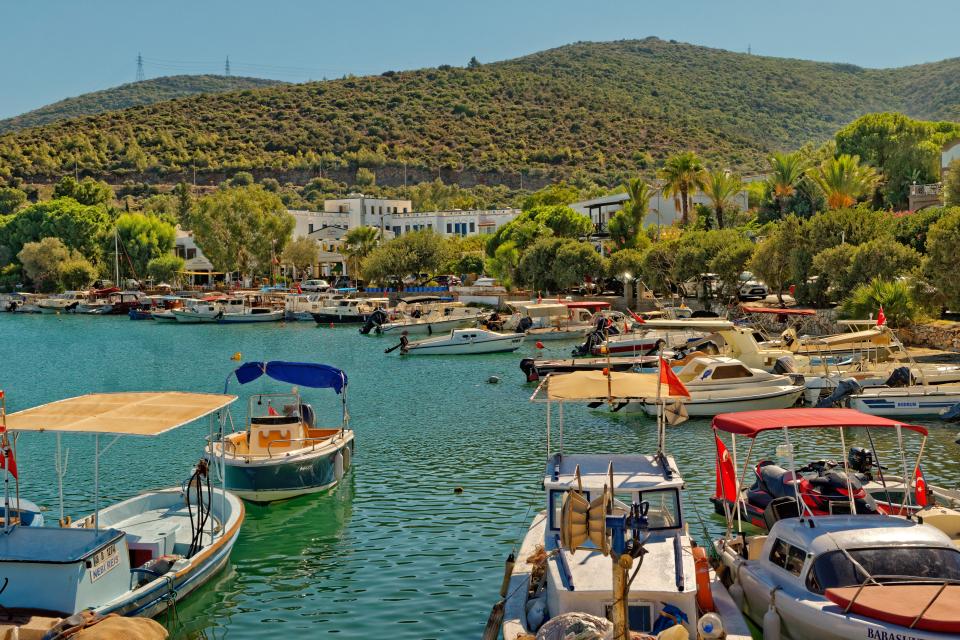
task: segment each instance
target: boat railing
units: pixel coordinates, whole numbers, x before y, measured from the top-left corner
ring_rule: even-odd
[[[329,437],[313,437],[301,438],[281,439],[271,440],[267,445],[268,458],[272,458],[272,445],[279,443],[283,443],[292,444],[298,442],[311,442],[310,449],[315,450],[318,445],[330,440],[336,439],[336,435]],[[338,433],[338,435],[343,432],[342,431]]]
[[[865,587],[871,584],[884,586],[928,584],[939,585],[938,589],[908,627],[913,628],[918,623],[946,589],[949,585],[960,586],[960,580],[945,578],[934,578],[918,576],[890,575],[868,575],[859,586],[853,597],[844,609],[843,614],[848,614]]]

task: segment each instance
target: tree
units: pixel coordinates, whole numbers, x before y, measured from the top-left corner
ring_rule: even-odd
[[[256,185],[244,187],[231,187],[219,190],[198,200],[191,216],[194,235],[197,244],[218,270],[230,273],[237,271],[247,275],[272,268],[272,261],[284,248],[296,223],[286,211],[280,198]]]
[[[645,254],[643,261],[643,275],[649,286],[656,290],[667,292],[671,291],[677,285],[677,280],[674,274],[676,270],[676,260],[681,242],[677,239],[667,239],[653,244]]]
[[[524,199],[522,206],[522,210],[526,211],[537,207],[551,205],[561,205],[566,206],[580,199],[580,190],[575,186],[563,181],[551,184],[531,194]]]
[[[179,223],[190,228],[190,216],[193,205],[193,200],[189,184],[183,182],[179,182],[174,189],[173,193],[177,201],[176,210]]]
[[[590,218],[564,205],[547,205],[532,208],[527,213],[536,223],[550,229],[555,237],[578,238],[589,234],[594,229]]]
[[[750,262],[750,270],[764,282],[771,289],[775,291],[779,302],[783,305],[782,291],[789,282],[793,265],[793,254],[801,234],[801,227],[799,219],[794,215],[788,215],[779,225],[775,231],[758,245]]]
[[[948,206],[960,206],[960,158],[955,158],[949,163],[944,179],[944,185],[946,192],[945,201]]]
[[[821,191],[826,199],[829,209],[838,209],[852,207],[860,197],[870,192],[878,182],[879,178],[876,172],[872,167],[860,163],[859,157],[843,154],[834,158],[830,158],[808,172],[809,176]]]
[[[53,237],[47,237],[37,242],[27,242],[17,255],[25,274],[35,285],[38,291],[50,291],[57,286],[62,265],[72,258],[71,252],[60,239]]]
[[[369,279],[381,282],[398,280],[409,274],[434,273],[444,260],[445,252],[443,237],[431,230],[421,230],[408,233],[387,242],[373,250],[362,263],[363,274]]]
[[[550,291],[559,289],[556,280],[555,264],[558,250],[563,242],[559,239],[550,237],[543,237],[532,244],[522,255],[519,262],[516,274],[518,281],[538,291]]]
[[[365,167],[361,167],[357,169],[355,177],[355,185],[363,187],[373,187],[376,183],[376,176],[373,171]]]
[[[884,236],[856,246],[851,256],[851,262],[848,273],[847,287],[851,288],[857,285],[869,282],[875,279],[888,280],[893,280],[914,270],[920,265],[921,257],[919,253],[911,247],[903,245],[890,236]]]
[[[856,247],[850,244],[845,243],[825,249],[813,256],[810,272],[816,277],[815,285],[812,291],[810,291],[811,297],[821,303],[825,303],[838,292],[846,292],[850,290],[848,283],[850,268]]]
[[[244,171],[240,171],[233,175],[229,182],[230,186],[236,187],[249,186],[254,184],[254,177],[250,172]]]
[[[377,228],[369,226],[361,226],[349,230],[345,235],[339,251],[347,258],[347,266],[350,273],[361,275],[361,267],[370,253],[376,248],[380,238],[380,232]]]
[[[643,224],[649,209],[649,203],[655,192],[639,177],[626,182],[624,186],[629,198],[623,205],[622,209],[613,215],[608,224],[608,229],[614,245],[617,249],[642,249],[649,245],[649,241],[643,233]]]
[[[476,57],[477,56],[472,56],[468,62],[467,67],[469,69],[476,69],[482,66]]]
[[[756,246],[749,240],[741,236],[737,239],[729,243],[724,243],[710,261],[708,266],[711,272],[716,273],[723,289],[723,293],[737,297],[741,282],[740,275],[744,272],[752,257]]]
[[[669,157],[659,173],[660,177],[666,181],[663,191],[665,196],[673,196],[676,207],[681,209],[681,225],[688,225],[689,218],[690,199],[702,185],[705,169],[701,159],[693,152],[688,151]]]
[[[781,218],[786,215],[786,200],[794,194],[808,167],[808,163],[800,152],[786,153],[777,152],[773,154],[768,160],[771,172],[768,181],[769,188],[779,209]]]
[[[607,276],[611,278],[623,279],[625,275],[628,279],[640,279],[643,269],[645,252],[635,249],[624,249],[615,252],[610,255],[607,264]]]
[[[957,249],[960,245],[960,209],[954,208],[931,227],[927,239],[927,257],[924,263],[924,270],[930,283],[935,286],[941,295],[945,304],[951,308],[960,308],[960,279],[954,271],[957,267]]]
[[[603,257],[596,251],[592,245],[574,240],[563,240],[557,249],[555,258],[553,279],[559,289],[565,289],[581,285],[589,279],[593,282],[605,272],[605,265]]]
[[[74,253],[74,257],[68,259],[60,265],[59,272],[59,279],[65,288],[71,290],[86,289],[97,277],[98,273],[95,267],[86,259]]]
[[[0,187],[0,215],[8,215],[13,213],[22,205],[27,201],[26,193],[17,188],[9,187]]]
[[[945,215],[955,209],[944,207],[931,207],[913,212],[907,212],[896,216],[893,231],[895,238],[902,244],[908,245],[921,253],[925,253],[927,238],[930,228]]]
[[[282,256],[283,262],[293,266],[299,274],[304,272],[310,267],[318,263],[319,255],[319,245],[315,240],[305,237],[300,237],[291,241],[284,250]]]
[[[724,212],[732,208],[735,196],[742,190],[743,184],[740,177],[727,171],[714,170],[705,176],[702,189],[704,194],[710,201],[716,217],[718,228],[722,229],[724,225]]]
[[[520,252],[514,243],[507,241],[496,248],[495,255],[487,260],[485,270],[501,282],[502,285],[509,289],[512,288],[520,260]]]
[[[0,228],[0,246],[7,247],[7,253],[12,256],[17,255],[26,243],[39,241],[47,237],[59,238],[69,249],[75,250],[95,264],[99,263],[102,253],[102,240],[107,233],[110,226],[110,219],[103,205],[91,206],[83,205],[70,198],[61,198],[27,206],[19,210],[7,220],[5,225]]]
[[[84,205],[103,205],[108,204],[113,200],[114,196],[112,189],[104,182],[87,177],[79,182],[72,177],[66,176],[54,187],[53,198],[69,197]]]
[[[184,259],[171,253],[153,258],[147,264],[146,268],[147,274],[157,282],[169,282],[173,281],[178,273],[183,271],[185,263]]]
[[[136,213],[127,213],[119,216],[116,221],[116,229],[123,253],[129,258],[133,271],[140,278],[146,273],[147,265],[152,259],[169,253],[174,249],[176,238],[175,228],[170,224],[153,215],[147,215]],[[112,240],[108,239],[109,249],[112,250]]]

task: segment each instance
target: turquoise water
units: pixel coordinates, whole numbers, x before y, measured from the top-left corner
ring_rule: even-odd
[[[101,391],[158,389],[218,392],[235,364],[229,357],[239,351],[245,360],[276,359],[318,361],[344,368],[350,377],[349,402],[357,446],[353,472],[331,493],[264,507],[251,506],[229,567],[179,607],[177,637],[256,638],[292,635],[403,639],[479,637],[499,589],[504,559],[543,501],[539,485],[546,452],[544,406],[527,402],[534,388],[524,383],[517,362],[536,350],[527,344],[518,353],[470,357],[402,357],[382,353],[394,339],[359,336],[355,328],[318,328],[311,323],[224,326],[160,324],[123,318],[0,314],[0,388],[7,392],[9,411],[79,394]],[[205,421],[156,438],[123,438],[100,459],[105,504],[144,490],[180,484],[199,457],[208,425]],[[707,501],[714,483],[712,436],[704,420],[669,429],[668,445],[688,483],[686,515],[693,534],[701,537],[704,525],[713,536],[724,530]],[[567,407],[566,451],[571,452],[653,452],[657,442],[651,421],[578,407]],[[28,433],[18,444],[22,494],[50,508],[56,521],[57,491],[53,463],[54,436]],[[76,517],[92,510],[90,436],[63,437],[69,452],[65,498],[67,514]],[[954,427],[932,423],[924,467],[929,482],[960,486]],[[811,431],[800,438],[799,459],[821,457],[828,439]],[[755,454],[773,455],[776,438],[759,441]],[[890,434],[877,439],[878,449],[888,456],[894,441]],[[559,343],[544,352],[549,356],[565,355],[571,345]],[[283,389],[274,382],[255,383],[248,390]],[[850,433],[847,444],[866,444],[861,434]],[[245,404],[236,403],[233,417],[242,420]],[[501,377],[499,385],[486,382],[492,374]],[[330,400],[314,404],[334,411]],[[839,457],[838,444],[825,455]],[[919,441],[908,438],[914,452]]]

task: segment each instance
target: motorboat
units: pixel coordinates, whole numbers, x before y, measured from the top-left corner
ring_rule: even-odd
[[[337,484],[350,469],[353,456],[354,432],[350,425],[346,402],[347,376],[342,370],[322,364],[276,361],[244,363],[230,375],[241,384],[247,384],[265,375],[271,379],[296,385],[289,393],[257,393],[248,398],[248,422],[245,429],[234,433],[226,434],[208,444],[206,454],[210,462],[222,459],[227,490],[250,502],[265,503],[329,489]],[[302,401],[298,387],[317,389],[332,389],[342,399],[339,425],[318,426],[313,406]]]
[[[765,385],[754,387],[749,387],[714,389],[690,389],[690,399],[683,402],[686,415],[690,417],[711,417],[721,413],[729,413],[765,409],[784,409],[795,406],[802,397],[804,386],[789,384],[779,385]],[[639,408],[649,416],[655,416],[658,410],[658,403],[655,397],[648,396],[642,399],[631,402],[627,407],[628,414]]]
[[[22,292],[17,292],[6,297],[3,310],[12,313],[42,313],[38,304],[40,300],[44,298],[43,294],[38,294]]]
[[[735,598],[739,598],[744,614],[768,634],[791,640],[809,639],[840,640],[855,638],[942,640],[960,635],[960,552],[943,531],[915,520],[885,517],[867,518],[857,515],[831,515],[814,517],[793,517],[776,520],[768,534],[739,537],[727,536],[714,544]]]
[[[339,300],[335,299],[326,306],[322,307],[320,311],[310,314],[317,324],[365,323],[375,310],[389,308],[389,298],[344,298]]]
[[[567,373],[578,371],[590,371],[641,372],[645,369],[656,368],[658,361],[658,356],[613,357],[550,359],[543,359],[525,358],[521,360],[519,366],[526,378],[527,382],[534,382],[549,375]]]
[[[674,349],[687,346],[704,338],[706,334],[694,325],[694,321],[676,320],[658,322],[671,324],[666,330],[651,327],[648,323],[640,324],[638,328],[629,323],[619,324],[603,317],[599,317],[593,331],[587,334],[585,342],[573,350],[573,356],[628,355],[654,355],[659,351],[666,349]]]
[[[570,637],[586,628],[597,634],[584,637],[628,638],[636,635],[691,639],[707,637],[747,640],[751,632],[726,588],[710,568],[704,548],[697,546],[687,533],[687,511],[683,508],[685,483],[674,458],[665,452],[665,431],[660,423],[657,451],[653,454],[567,454],[562,436],[552,433],[552,427],[564,433],[564,410],[552,406],[592,400],[592,393],[581,393],[568,379],[581,373],[546,377],[532,399],[547,402],[547,460],[540,484],[544,490],[543,509],[534,516],[517,553],[509,555],[501,598],[493,612],[502,616],[503,640],[537,637]]]
[[[88,302],[79,304],[76,308],[77,313],[81,313],[93,315],[128,315],[130,310],[139,306],[143,297],[141,293],[137,291],[116,291],[104,297],[96,295],[93,300],[88,300]]]
[[[481,308],[467,306],[462,303],[436,297],[421,296],[412,298],[401,298],[395,308],[389,311],[381,308],[374,311],[360,330],[360,334],[397,335],[405,332],[409,335],[420,334],[432,335],[446,332],[452,329],[475,325],[487,315]]]
[[[87,300],[80,303],[75,310],[78,313],[84,314],[101,315],[107,312],[112,306],[109,299],[113,294],[122,292],[120,288],[112,286],[98,289],[92,289],[89,293]]]
[[[737,359],[721,356],[708,356],[704,355],[692,358],[676,372],[679,379],[690,392],[725,389],[746,389],[756,387],[802,384],[803,377],[772,373],[747,366]]]
[[[65,291],[65,292],[38,300],[36,304],[40,312],[45,314],[62,313],[74,311],[79,305],[88,299],[89,295],[87,291]]]
[[[128,315],[133,320],[148,320],[175,321],[176,319],[171,312],[175,309],[182,308],[184,299],[178,296],[170,295],[153,295],[144,297],[138,306],[129,310]]]
[[[526,336],[522,334],[514,334],[500,333],[478,328],[471,329],[453,329],[450,334],[411,342],[402,334],[399,348],[402,355],[458,355],[499,353],[516,351],[523,343]]]
[[[322,309],[330,304],[330,301],[334,298],[334,294],[323,292],[319,292],[288,294],[284,302],[284,318],[287,320],[312,320],[312,314],[321,312]]]
[[[260,295],[247,295],[240,297],[232,297],[220,302],[220,310],[216,316],[216,322],[220,324],[231,324],[269,322],[276,322],[284,319],[285,310],[275,308]]]
[[[950,506],[949,495],[960,497],[957,493],[927,486],[922,478],[921,457],[927,435],[926,428],[843,408],[805,408],[782,411],[752,411],[731,415],[717,415],[713,421],[717,451],[717,485],[712,501],[717,513],[735,518],[738,531],[743,523],[762,529],[770,528],[779,517],[807,514],[815,516],[848,513],[867,515],[909,515],[934,502],[940,494]],[[836,437],[838,461],[822,458],[799,465],[793,457],[795,435],[790,436],[793,431],[815,429]],[[890,460],[880,461],[874,447],[872,433],[877,430],[897,432],[902,455],[894,454]],[[751,457],[759,436],[768,431],[785,438],[776,450],[785,463],[761,457],[756,461]],[[903,443],[903,434],[918,433],[924,440],[918,444],[920,453],[908,468]],[[746,458],[741,458],[743,473],[751,468],[751,479],[737,476],[731,461],[738,459],[737,438],[746,438],[751,442]],[[847,449],[845,429],[863,429],[870,447],[854,446]],[[731,433],[731,445],[729,450],[720,438],[721,433]],[[903,466],[898,474],[882,462],[893,468]]]
[[[107,507],[100,506],[100,461],[116,436],[153,437],[215,413],[210,427],[227,420],[227,408],[237,397],[226,395],[176,392],[127,392],[93,394],[62,400],[14,413],[6,417],[9,433],[52,432],[57,435],[56,464],[60,494],[60,527],[25,527],[8,523],[0,540],[0,571],[7,579],[3,602],[8,616],[24,619],[23,632],[49,629],[61,619],[87,610],[98,615],[156,616],[186,598],[225,566],[245,516],[242,500],[212,483],[221,461],[199,461],[185,484],[173,488],[147,491]],[[94,442],[90,456],[94,467],[91,496],[94,508],[90,515],[72,521],[63,514],[63,485],[65,466],[59,438],[60,434],[92,434]],[[111,437],[111,443],[101,448],[101,437]]]

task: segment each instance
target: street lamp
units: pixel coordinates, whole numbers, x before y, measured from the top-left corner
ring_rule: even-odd
[[[626,305],[628,309],[633,309],[633,284],[634,278],[630,272],[625,272],[621,275],[621,279],[624,285],[624,294],[626,301]]]

